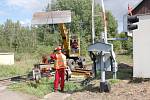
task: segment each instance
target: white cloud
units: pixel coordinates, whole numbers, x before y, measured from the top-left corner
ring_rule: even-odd
[[[2,11],[0,11],[0,16],[4,16],[8,15],[6,12]]]
[[[21,7],[22,8],[30,11],[41,10],[43,5],[46,4],[43,2],[42,4],[42,0],[7,0],[6,2],[8,6],[13,7]],[[43,3],[44,3],[45,4],[43,4]]]

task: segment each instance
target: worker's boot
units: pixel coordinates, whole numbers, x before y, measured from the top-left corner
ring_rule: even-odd
[[[59,91],[64,92],[64,88],[60,88],[62,89]]]
[[[54,92],[58,92],[58,90],[54,90]]]

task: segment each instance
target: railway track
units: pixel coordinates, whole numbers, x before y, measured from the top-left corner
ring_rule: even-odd
[[[92,64],[88,64],[84,65],[84,68],[82,68],[76,67],[75,70],[72,71],[72,76],[71,74],[72,79],[71,80],[81,80],[81,81],[86,79],[93,76],[91,75],[93,74],[92,71]],[[73,78],[74,78],[75,79],[73,79]]]
[[[18,76],[7,77],[9,78],[0,79],[0,86],[8,86],[16,82],[25,81],[27,80],[27,75],[16,75]]]
[[[0,86],[7,86],[12,84],[16,82],[24,81],[31,80],[30,77],[27,76],[30,74],[26,74],[22,75],[18,75],[6,78],[2,79],[0,79]],[[75,77],[82,77],[87,78],[91,76],[92,76],[92,70],[89,68],[92,68],[92,64],[88,64],[83,66],[85,67],[83,68],[78,68],[78,67],[74,70],[72,71],[72,75]]]
[[[0,83],[0,87],[3,86],[7,86],[13,83],[9,80],[4,80],[2,81],[1,79]]]
[[[72,71],[73,75],[82,75],[91,76],[92,74],[92,70],[79,69],[74,69],[76,70]]]

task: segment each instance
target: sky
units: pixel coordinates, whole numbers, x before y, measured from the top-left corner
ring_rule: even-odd
[[[52,0],[0,0],[0,24],[4,24],[2,23],[6,22],[7,19],[13,19],[11,20],[16,21],[18,20],[22,23],[20,24],[27,24],[31,23],[32,16],[34,12],[41,11],[43,10],[47,3],[51,1]]]
[[[52,1],[50,0],[0,0],[0,24],[2,24],[8,19],[13,19],[11,20],[15,21],[19,20],[21,23],[26,25],[31,23],[32,16],[34,12],[42,11],[46,5],[48,3]],[[115,17],[118,22],[118,28],[119,32],[121,32],[123,28],[123,15],[127,13],[127,8],[129,3],[131,6],[135,6],[140,0],[104,0],[104,4],[106,9],[111,11],[112,13]],[[96,0],[96,2],[100,3],[102,1],[100,0]]]
[[[138,3],[142,1],[143,0],[102,0],[104,1],[104,5],[106,9],[107,10],[111,11],[113,15],[118,22],[118,31],[121,32],[123,31],[123,17],[126,13],[127,15],[128,9],[128,4],[132,6],[130,7],[133,7],[134,8]],[[101,4],[101,0],[97,0],[95,1]]]

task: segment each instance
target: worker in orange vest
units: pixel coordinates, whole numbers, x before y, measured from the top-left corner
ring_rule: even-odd
[[[60,85],[61,91],[64,91],[64,85],[65,79],[64,78],[65,74],[65,70],[67,66],[66,61],[66,56],[60,51],[62,50],[60,46],[58,47],[57,47],[56,51],[57,49],[57,51],[54,64],[55,74],[54,86],[54,90],[56,93],[58,88],[59,82],[60,81]],[[61,81],[59,80],[61,79]]]

